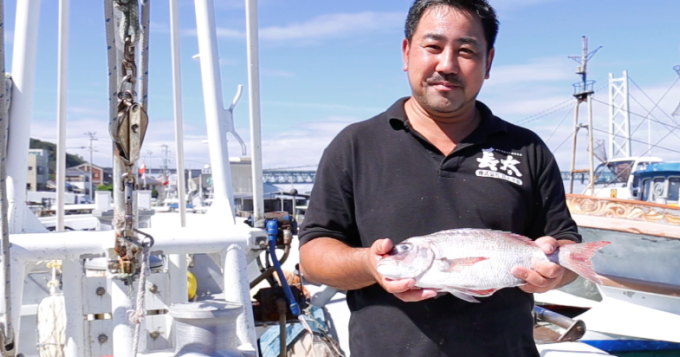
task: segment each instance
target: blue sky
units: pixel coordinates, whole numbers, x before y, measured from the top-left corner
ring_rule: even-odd
[[[577,64],[567,57],[581,54],[581,36],[588,35],[591,49],[603,46],[589,64],[590,79],[597,80],[594,106],[596,138],[606,139],[609,72],[619,77],[625,69],[629,71],[633,136],[634,154],[647,154],[647,124],[641,120],[653,109],[652,142],[671,150],[653,148],[651,154],[680,161],[679,130],[672,133],[666,128],[680,122],[680,118],[670,116],[680,102],[680,81],[672,66],[680,64],[680,0],[623,1],[615,0],[490,0],[498,12],[501,23],[493,69],[479,96],[498,116],[538,132],[553,150],[562,169],[568,169],[573,121],[571,84],[580,79],[574,74]],[[402,69],[401,47],[403,24],[411,0],[353,0],[331,1],[292,0],[261,0],[259,9],[263,155],[265,168],[298,167],[314,168],[328,142],[345,125],[371,117],[411,92]],[[102,1],[72,1],[70,21],[67,148],[88,145],[85,131],[97,131],[95,164],[110,166],[110,140],[107,130],[107,65]],[[152,8],[149,107],[150,124],[142,155],[147,164],[157,168],[161,163],[161,144],[170,146],[170,163],[175,162],[171,80],[168,1],[155,1]],[[193,1],[180,0],[182,85],[186,167],[199,168],[208,162],[199,62],[191,58],[198,52]],[[42,1],[32,137],[56,142],[57,1]],[[238,84],[247,84],[244,1],[215,0],[215,11],[220,50],[221,72],[225,106],[231,102]],[[235,129],[249,143],[247,89],[235,111]],[[6,2],[7,45],[11,47],[15,13],[14,2]],[[578,167],[586,168],[585,130],[579,136]],[[229,135],[231,156],[241,155],[235,140]],[[88,157],[87,150],[72,149],[68,152]],[[10,47],[6,59],[9,72],[12,66]],[[580,116],[585,119],[585,105]]]

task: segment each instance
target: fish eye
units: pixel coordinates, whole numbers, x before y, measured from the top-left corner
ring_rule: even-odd
[[[411,250],[411,245],[406,243],[403,243],[396,246],[396,248],[397,252],[400,253],[407,252]]]

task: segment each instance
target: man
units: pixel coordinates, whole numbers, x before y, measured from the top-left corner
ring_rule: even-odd
[[[376,271],[377,261],[403,239],[453,228],[483,228],[509,231],[534,238],[546,253],[551,253],[558,245],[579,242],[580,237],[567,209],[559,169],[547,147],[534,133],[501,120],[476,98],[484,80],[489,77],[498,25],[494,11],[485,0],[416,0],[409,12],[403,48],[404,67],[412,90],[411,97],[399,100],[385,112],[371,119],[348,126],[330,143],[321,160],[306,217],[300,233],[301,270],[307,279],[348,291],[347,299],[352,315],[349,323],[351,356],[538,356],[533,339],[533,292],[543,292],[572,281],[576,275],[552,263],[535,263],[532,270],[516,267],[511,272],[526,281],[526,286],[501,290],[477,304],[463,301],[449,294],[438,297],[436,291],[414,288],[414,279],[390,281]]]

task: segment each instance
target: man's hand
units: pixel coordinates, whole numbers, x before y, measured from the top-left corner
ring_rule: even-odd
[[[407,302],[412,302],[419,301],[435,297],[437,294],[436,290],[415,288],[415,279],[404,279],[394,280],[388,279],[377,272],[377,264],[380,259],[392,250],[393,245],[390,239],[379,239],[373,243],[371,247],[367,250],[366,260],[368,268],[375,279],[387,292],[391,293],[401,300]]]
[[[512,274],[517,277],[524,280],[528,284],[518,287],[522,290],[528,293],[542,293],[563,285],[571,281],[575,278],[575,274],[569,271],[557,264],[545,261],[536,261],[531,263],[533,269],[517,266],[512,269]],[[571,244],[575,242],[564,240],[557,241],[552,237],[540,237],[535,241],[541,248],[546,255],[552,254],[560,245]]]

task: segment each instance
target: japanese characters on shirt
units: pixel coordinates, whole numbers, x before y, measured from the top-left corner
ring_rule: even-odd
[[[522,158],[522,153],[510,152],[492,148],[482,149],[482,157],[476,159],[479,163],[478,169],[475,172],[476,176],[482,177],[486,177],[505,180],[521,186],[524,182],[520,179],[523,175],[517,167],[521,162],[518,160]]]

